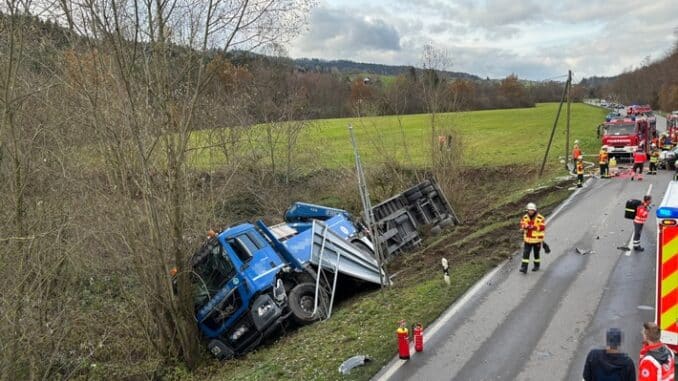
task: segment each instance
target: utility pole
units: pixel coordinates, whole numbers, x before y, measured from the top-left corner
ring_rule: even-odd
[[[570,169],[567,167],[569,154],[570,129],[570,122],[571,100],[571,88],[572,74],[571,70],[568,70],[567,91],[567,114],[566,133],[565,156],[565,166],[568,171]],[[575,159],[577,158],[572,158]]]
[[[368,227],[369,227],[372,237],[374,252],[379,268],[380,282],[382,290],[388,279],[386,271],[383,267],[383,260],[381,246],[378,237],[378,232],[372,209],[369,193],[359,153],[352,126],[350,123],[348,126],[354,153],[358,182],[359,191],[365,218]]]
[[[540,178],[542,176],[551,146],[552,142],[556,129],[560,114],[562,109],[563,103],[565,103],[565,98],[568,93],[571,82],[571,70],[568,73],[568,78],[565,84],[558,109],[549,140],[541,166],[539,174]],[[569,109],[569,101],[568,103],[568,111]]]

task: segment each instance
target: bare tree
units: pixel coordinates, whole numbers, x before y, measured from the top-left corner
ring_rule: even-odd
[[[422,64],[423,72],[421,82],[423,96],[427,113],[429,114],[430,129],[431,135],[430,145],[431,153],[431,165],[433,166],[436,160],[436,153],[439,147],[436,140],[439,138],[438,127],[436,118],[443,104],[443,90],[441,73],[451,66],[451,59],[446,51],[436,48],[430,44],[425,44],[422,56]]]
[[[124,227],[122,236],[135,260],[134,268],[145,290],[145,296],[137,307],[137,317],[150,342],[163,357],[169,359],[179,355],[191,369],[197,364],[198,336],[195,325],[186,258],[190,248],[186,241],[186,213],[194,207],[189,195],[187,167],[192,132],[199,128],[196,114],[211,111],[201,108],[206,89],[213,76],[208,69],[208,54],[213,48],[226,52],[235,49],[255,49],[271,43],[284,41],[298,29],[310,4],[303,1],[197,1],[193,0],[161,1],[116,1],[92,0],[75,4],[62,3],[64,14],[73,15],[75,29],[88,37],[86,49],[96,56],[91,61],[96,80],[80,87],[80,91],[89,106],[89,114],[103,148],[115,158],[112,176],[131,195],[141,197],[143,208],[139,208],[134,197],[127,199],[128,217],[131,221],[140,220],[135,214],[141,212],[145,233],[145,239],[133,235],[135,229]],[[178,270],[178,294],[174,295],[170,273],[171,266]],[[99,86],[100,93],[93,92],[89,85]]]

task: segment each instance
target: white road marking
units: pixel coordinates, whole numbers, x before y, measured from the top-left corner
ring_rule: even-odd
[[[495,268],[487,274],[470,289],[449,309],[438,319],[437,319],[429,329],[425,331],[424,339],[434,336],[438,331],[444,325],[480,291],[482,287],[486,285],[491,278],[505,266],[506,262],[503,263]],[[406,360],[399,360],[388,368],[376,381],[385,381],[390,379],[406,362]],[[413,341],[410,345],[410,353],[416,353],[414,350],[414,345]]]
[[[630,256],[633,249],[632,247],[633,241],[633,233],[632,233],[629,241],[628,246],[627,244],[628,249],[625,254],[626,256]]]

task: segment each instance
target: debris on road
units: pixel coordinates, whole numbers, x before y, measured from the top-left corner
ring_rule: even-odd
[[[357,355],[348,359],[341,364],[338,369],[340,373],[344,375],[348,375],[351,371],[351,370],[355,368],[363,365],[373,360],[372,358],[366,355]]]
[[[588,250],[577,248],[575,248],[575,252],[576,250],[577,254],[583,255],[592,254],[596,252],[592,250]]]

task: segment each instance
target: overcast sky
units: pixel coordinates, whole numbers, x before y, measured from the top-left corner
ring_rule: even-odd
[[[638,65],[648,55],[654,60],[667,53],[675,40],[674,30],[678,25],[678,0],[586,0],[574,0],[561,2],[522,0],[419,0],[415,1],[399,0],[320,0],[319,4],[310,15],[307,30],[291,42],[287,49],[292,58],[347,59],[362,62],[421,66],[422,47],[428,43],[446,50],[453,64],[448,70],[468,72],[483,77],[500,78],[513,73],[524,79],[541,80],[561,75],[572,68],[577,82],[583,77],[598,75],[614,75]]]

